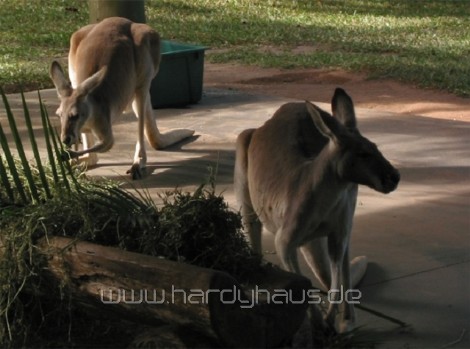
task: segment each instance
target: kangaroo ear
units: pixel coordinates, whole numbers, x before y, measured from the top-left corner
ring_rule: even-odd
[[[107,67],[105,66],[91,76],[89,77],[77,86],[77,92],[79,96],[85,95],[88,94],[94,90],[102,81],[105,76],[107,69]]]
[[[350,96],[341,88],[337,88],[332,99],[332,108],[333,116],[339,120],[345,127],[350,128],[356,128],[357,126],[356,118],[355,114],[354,105],[352,100]]]
[[[51,65],[49,73],[52,80],[56,88],[59,98],[64,98],[69,96],[72,94],[73,90],[69,81],[66,77],[63,70],[61,66],[58,62],[54,60]]]
[[[337,139],[335,135],[328,125],[325,122],[318,107],[317,107],[308,101],[306,101],[306,106],[307,110],[311,117],[316,127],[320,133],[331,140],[336,141]]]

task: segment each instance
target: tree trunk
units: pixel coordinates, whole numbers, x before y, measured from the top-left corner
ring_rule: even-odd
[[[167,324],[187,326],[218,340],[223,346],[236,347],[277,347],[290,340],[300,326],[305,316],[307,305],[307,300],[298,305],[291,302],[267,302],[263,304],[254,304],[253,299],[256,295],[256,291],[262,296],[281,290],[291,292],[293,300],[297,300],[312,287],[309,280],[301,276],[285,272],[273,267],[267,267],[263,273],[257,276],[256,284],[244,290],[234,278],[222,272],[112,248],[85,242],[74,242],[70,239],[54,237],[48,240],[43,240],[39,246],[42,252],[50,257],[48,262],[50,275],[56,282],[61,283],[65,280],[75,302],[103,313],[116,314],[139,323],[151,325]]]
[[[138,23],[146,23],[144,0],[88,0],[89,12],[89,17],[90,23],[96,23],[108,17],[124,17]]]

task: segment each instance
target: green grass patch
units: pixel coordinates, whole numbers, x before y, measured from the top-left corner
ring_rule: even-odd
[[[442,89],[463,96],[470,96],[470,62],[467,58],[470,54],[470,7],[466,1],[423,0],[419,1],[397,0],[354,0],[346,1],[324,0],[320,1],[300,0],[293,1],[267,0],[148,0],[146,9],[148,23],[158,30],[164,38],[208,46],[214,49],[224,48],[223,52],[207,53],[209,62],[236,62],[267,67],[315,67],[336,68],[368,72],[372,78],[391,78],[427,87]],[[46,73],[52,57],[66,56],[70,34],[88,22],[88,9],[85,1],[75,0],[21,1],[17,0],[8,1],[2,0],[0,4],[0,30],[2,34],[2,45],[0,49],[0,84],[11,90],[20,84],[32,87],[52,86]],[[304,54],[298,54],[291,51],[298,46],[308,46],[313,48]],[[276,46],[280,54],[268,53],[259,49],[265,46]]]
[[[0,85],[8,92],[19,92],[21,85],[27,90],[52,86],[48,73],[49,65],[53,58],[66,56],[68,52],[70,34],[87,23],[88,19],[87,1],[62,1],[56,0],[52,1],[44,0],[26,1],[14,0],[10,1],[0,0],[0,31],[1,35],[0,56]]]

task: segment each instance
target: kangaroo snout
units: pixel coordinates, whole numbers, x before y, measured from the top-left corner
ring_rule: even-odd
[[[73,145],[77,143],[77,137],[74,135],[72,134],[62,135],[62,142],[67,148],[71,148],[72,146]]]
[[[400,174],[398,170],[394,169],[392,169],[388,174],[384,176],[382,181],[383,191],[386,194],[390,193],[396,189],[400,180]]]
[[[65,136],[62,140],[63,143],[68,147],[72,146],[71,145],[72,138],[69,136]]]
[[[63,144],[68,148],[70,148],[74,142],[73,143],[73,138],[75,138],[69,135],[67,135],[62,138],[62,140]]]

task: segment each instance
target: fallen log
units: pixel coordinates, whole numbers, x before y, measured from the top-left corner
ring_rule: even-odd
[[[271,267],[256,275],[256,283],[244,288],[231,276],[223,272],[103,246],[86,242],[76,242],[67,238],[54,237],[47,240],[43,239],[39,245],[41,252],[48,256],[48,272],[55,282],[65,283],[70,292],[75,303],[102,313],[118,315],[145,325],[159,325],[163,323],[180,326],[187,326],[215,339],[223,346],[234,347],[277,347],[289,341],[300,326],[306,313],[308,299],[302,298],[312,286],[307,278]],[[271,295],[279,291],[291,297],[272,302]]]

